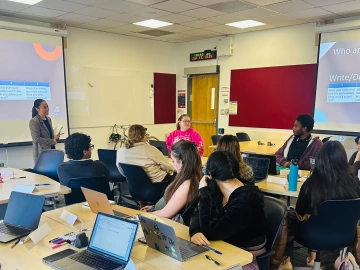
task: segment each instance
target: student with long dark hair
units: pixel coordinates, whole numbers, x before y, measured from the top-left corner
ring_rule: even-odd
[[[233,245],[252,252],[255,256],[259,255],[265,251],[266,238],[264,230],[265,215],[264,210],[264,198],[262,192],[255,186],[246,186],[239,180],[240,174],[239,162],[231,152],[221,151],[216,151],[209,156],[207,164],[207,170],[209,174],[204,176],[201,180],[199,185],[200,197],[198,210],[191,219],[190,230],[191,241],[200,245],[204,244],[209,245],[208,240],[222,240]]]
[[[355,140],[355,142],[357,146],[357,151],[354,152],[352,156],[351,156],[349,161],[349,165],[351,165],[353,169],[357,176],[360,169],[360,136],[357,136]]]
[[[176,143],[172,146],[171,153],[172,165],[178,173],[172,183],[166,188],[164,196],[155,206],[155,210],[152,214],[167,218],[172,218],[179,214],[181,214],[186,207],[186,205],[198,196],[198,188],[201,175],[201,159],[198,151],[195,145],[189,141],[182,140]],[[148,211],[154,207],[150,206],[142,207],[142,211]]]

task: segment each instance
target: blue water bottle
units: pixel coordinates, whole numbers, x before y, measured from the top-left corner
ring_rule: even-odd
[[[291,191],[297,191],[298,173],[298,160],[294,159],[291,161],[289,177],[289,181],[288,190]]]

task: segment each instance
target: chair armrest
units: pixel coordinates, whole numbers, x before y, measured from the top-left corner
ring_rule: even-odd
[[[22,169],[23,171],[30,172],[34,173],[34,170],[32,168],[28,168],[26,169]]]
[[[270,269],[270,257],[276,252],[273,250],[269,251],[267,251],[264,253],[256,257],[256,260],[259,267],[259,270],[266,270]]]

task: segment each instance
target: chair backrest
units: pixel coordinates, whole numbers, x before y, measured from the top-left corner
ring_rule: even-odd
[[[287,207],[285,203],[277,198],[265,196],[264,199],[265,222],[265,232],[267,240],[266,247],[267,251],[271,251],[275,242],[277,236],[280,229],[280,227],[286,215],[286,211]]]
[[[59,165],[64,162],[64,152],[60,150],[45,150],[40,153],[40,154],[36,162],[32,171],[32,172],[46,176],[54,180],[59,182],[59,180],[57,172]]]
[[[102,149],[98,149],[98,154],[99,160],[103,162],[109,170],[110,174],[109,177],[109,181],[114,182],[125,182],[126,178],[120,173],[116,165],[116,158],[117,152],[116,150]]]
[[[217,145],[218,142],[222,136],[223,135],[212,135],[211,137],[213,145]]]
[[[239,142],[245,141],[249,141],[251,140],[248,134],[243,132],[240,132],[236,133],[236,135],[237,139],[238,137]]]
[[[357,223],[360,217],[360,199],[351,199],[349,200],[332,200],[326,201],[320,204],[317,215],[313,215],[305,222],[301,223],[301,226],[295,226],[294,229],[295,240],[308,248],[321,251],[325,251],[338,250],[351,245],[355,237]]]
[[[69,194],[64,195],[66,205],[83,202],[86,201],[86,200],[81,189],[81,187],[83,187],[96,191],[103,193],[107,195],[108,199],[113,199],[111,196],[108,178],[105,176],[100,176],[102,177],[78,178],[73,178],[69,180],[68,187],[71,188],[71,193]]]
[[[165,141],[149,140],[149,144],[155,147],[160,151],[164,154],[162,155],[169,157],[169,153],[167,149],[166,143]]]
[[[156,203],[162,196],[165,188],[168,183],[163,182],[157,183],[152,183],[149,177],[146,173],[141,167],[134,165],[119,163],[119,165],[122,169],[125,174],[127,180],[129,185],[129,193],[135,200],[147,202],[152,202]]]
[[[325,143],[331,139],[329,138],[333,137],[331,136],[327,137],[326,136],[323,140],[322,138],[322,142]]]

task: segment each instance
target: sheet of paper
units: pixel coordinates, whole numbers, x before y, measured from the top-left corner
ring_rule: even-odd
[[[267,182],[278,184],[285,185],[287,182],[287,180],[288,179],[279,177],[268,175]]]
[[[237,108],[238,102],[236,101],[230,101],[229,106],[229,115],[237,115]]]
[[[6,176],[13,176],[14,174],[12,170],[7,170],[1,169],[3,170],[0,170],[1,177],[2,175],[3,177]]]
[[[131,260],[133,259],[130,259],[127,264],[124,270],[137,270],[137,268],[133,261]]]
[[[36,244],[52,231],[47,223],[45,223],[39,227],[37,229],[27,236],[27,238],[23,241],[25,242],[29,239],[31,239],[34,244]]]
[[[78,220],[82,223],[83,223],[81,219],[75,215],[66,210],[63,210],[60,216],[60,219],[64,220],[66,222],[70,225],[74,225],[74,223]]]
[[[29,193],[30,194],[35,191],[39,191],[38,190],[35,186],[25,185],[16,185],[13,190],[14,191],[25,193]]]

